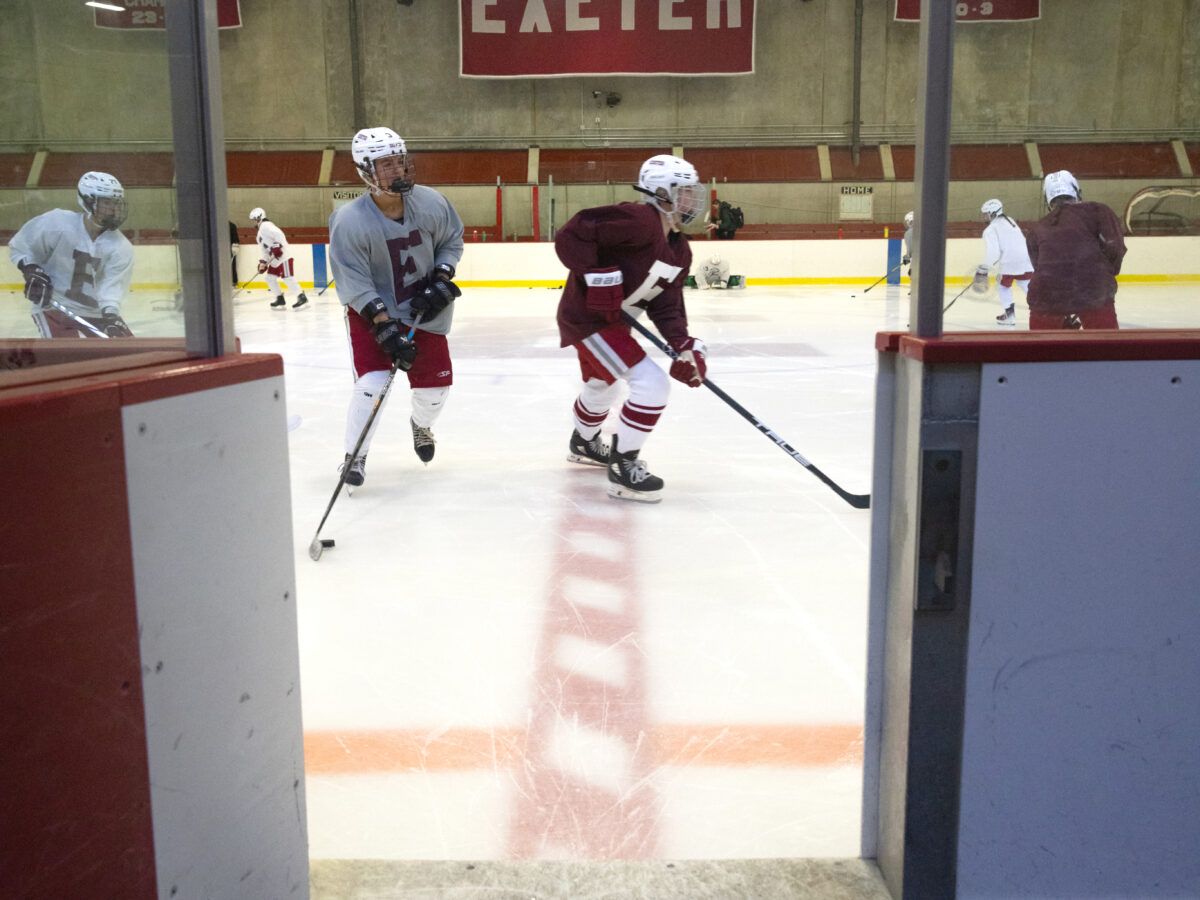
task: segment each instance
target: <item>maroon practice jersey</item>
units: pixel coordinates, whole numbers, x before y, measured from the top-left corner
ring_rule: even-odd
[[[584,209],[571,218],[559,232],[555,241],[556,251],[561,261],[570,271],[559,303],[557,317],[563,348],[576,343],[609,325],[603,314],[586,307],[587,286],[583,276],[589,272],[617,266],[622,271],[625,299],[622,308],[643,307],[664,338],[672,342],[688,337],[687,319],[683,298],[683,286],[691,266],[692,255],[687,239],[677,231],[664,235],[661,214],[650,204],[625,202],[614,205]]]
[[[1117,279],[1126,250],[1120,221],[1112,210],[1103,203],[1089,202],[1066,203],[1032,226],[1027,233],[1027,244],[1034,271],[1027,294],[1027,303],[1032,311],[1057,315],[1102,307],[1112,302],[1117,291]]]

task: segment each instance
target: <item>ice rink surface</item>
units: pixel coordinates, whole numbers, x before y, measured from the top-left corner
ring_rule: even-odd
[[[235,295],[235,327],[244,351],[278,353],[285,359],[311,858],[460,860],[853,857],[860,853],[869,512],[855,510],[712,393],[672,382],[671,402],[641,455],[667,485],[660,505],[608,499],[604,470],[565,461],[579,374],[573,353],[558,347],[555,290],[465,288],[450,339],[455,382],[436,430],[437,456],[427,468],[413,454],[404,376],[394,387],[368,459],[366,485],[338,499],[321,534],[338,542],[315,563],[306,550],[338,480],[351,380],[342,309],[332,289],[300,310],[271,310],[266,290]],[[908,288],[878,285],[687,291],[692,334],[708,342],[710,378],[842,487],[856,494],[870,491],[876,332],[907,329]],[[1199,327],[1195,286],[1122,286],[1116,305],[1123,328]],[[165,298],[134,298],[125,315],[138,335],[183,333]],[[945,330],[987,330],[1000,307],[964,296],[947,314]],[[24,301],[14,293],[0,320],[8,336],[32,334]],[[1018,299],[1018,328],[1027,328],[1028,312]]]

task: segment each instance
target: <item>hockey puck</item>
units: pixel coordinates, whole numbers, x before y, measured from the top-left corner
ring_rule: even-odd
[[[334,539],[322,539],[321,542],[322,547],[327,548],[331,548],[335,546],[335,542]]]

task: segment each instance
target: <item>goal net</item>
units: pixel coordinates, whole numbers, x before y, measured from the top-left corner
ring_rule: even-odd
[[[1125,226],[1130,235],[1200,235],[1200,185],[1189,186],[1149,187],[1138,192],[1130,199],[1125,211]]]

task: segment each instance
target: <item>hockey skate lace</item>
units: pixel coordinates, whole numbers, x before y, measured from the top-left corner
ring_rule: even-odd
[[[598,434],[590,441],[585,442],[585,446],[595,458],[607,460],[610,452],[610,447],[602,442]]]
[[[365,456],[361,456],[350,460],[348,459],[343,461],[338,470],[339,474],[348,469],[352,472],[356,472],[361,475],[365,473]]]
[[[639,483],[649,477],[649,473],[646,463],[640,459],[624,462],[624,467],[628,478],[631,483]]]
[[[433,446],[436,442],[430,428],[418,426],[414,424],[413,427],[414,447]]]

